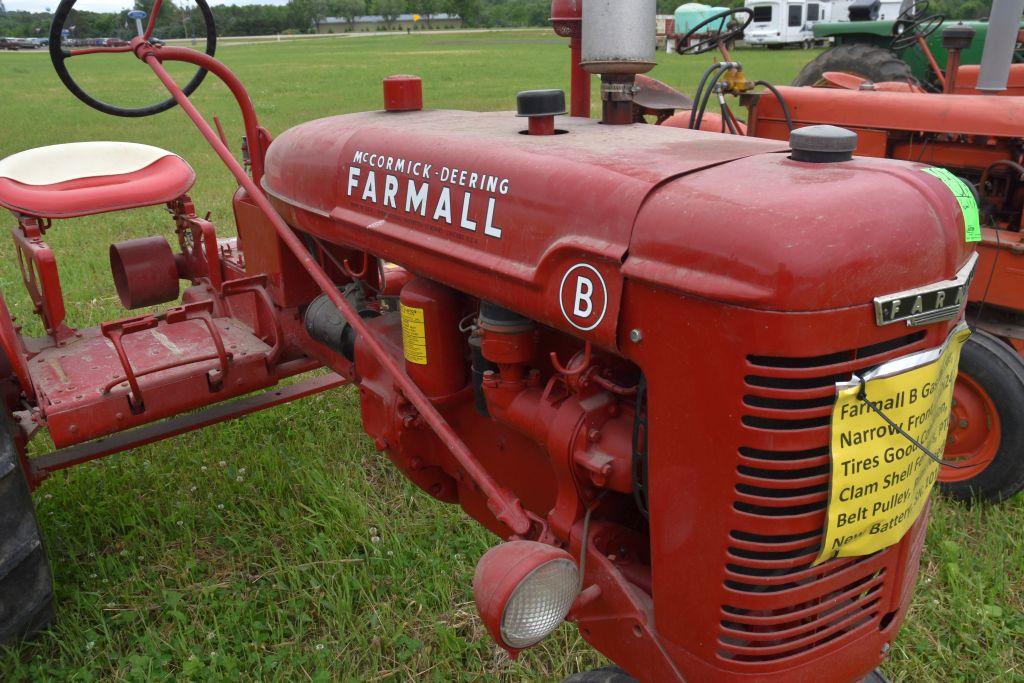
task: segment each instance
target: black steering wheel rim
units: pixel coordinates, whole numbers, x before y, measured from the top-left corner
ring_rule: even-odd
[[[676,50],[679,55],[697,55],[712,51],[720,43],[726,43],[740,36],[752,22],[754,17],[753,10],[748,7],[738,7],[718,14],[705,20],[693,28],[681,38],[677,38]],[[688,44],[691,37],[707,26],[719,21],[724,21],[728,17],[737,16],[741,14],[747,14],[746,21],[727,31],[715,33],[713,37],[705,39],[695,45],[689,46]]]
[[[134,118],[149,116],[166,111],[174,107],[177,103],[173,97],[148,107],[126,108],[110,104],[97,99],[85,92],[69,73],[65,61],[73,56],[70,52],[65,51],[62,45],[62,31],[77,0],[62,0],[54,14],[49,36],[49,52],[51,61],[60,80],[73,95],[88,106],[101,112],[119,117]],[[212,13],[206,0],[194,0],[202,15],[206,31],[206,54],[213,57],[216,50],[216,30]],[[207,71],[201,67],[183,89],[185,96],[189,96],[196,90],[206,77]]]
[[[894,37],[890,45],[890,50],[897,51],[909,48],[916,44],[919,38],[926,39],[936,32],[945,22],[946,18],[944,14],[934,14],[918,19],[897,20],[894,24],[893,29]]]
[[[911,23],[919,17],[925,16],[930,8],[930,0],[916,0],[896,18],[896,22]]]

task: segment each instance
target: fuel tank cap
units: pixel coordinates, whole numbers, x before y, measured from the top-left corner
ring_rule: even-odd
[[[815,125],[793,130],[790,136],[791,156],[792,160],[813,163],[831,163],[851,160],[857,145],[858,136],[855,132],[848,129],[830,125]]]
[[[546,136],[556,134],[554,123],[554,116],[566,114],[566,101],[564,91],[556,89],[548,89],[544,90],[533,90],[519,92],[517,96],[517,116],[529,119],[529,127],[525,134]]]
[[[522,117],[551,116],[562,115],[566,113],[566,101],[564,91],[556,89],[548,89],[544,90],[532,90],[519,92],[517,96],[517,116]]]

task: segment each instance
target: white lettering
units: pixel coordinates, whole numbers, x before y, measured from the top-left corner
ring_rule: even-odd
[[[491,197],[488,200],[485,225],[484,234],[491,237],[501,238],[502,232],[501,228],[493,224],[494,211],[495,207],[495,198]]]
[[[587,318],[593,313],[593,304],[592,299],[594,288],[593,282],[589,278],[582,276],[578,276],[577,280],[574,309],[574,315],[582,318]]]
[[[450,189],[444,186],[441,191],[435,211],[432,219],[436,221],[443,218],[450,226],[452,223],[452,213]]]
[[[418,213],[422,216],[426,217],[427,207],[427,200],[429,184],[425,183],[421,184],[418,188],[416,182],[410,179],[408,182],[405,206],[405,211],[411,213]]]
[[[471,231],[475,231],[477,227],[477,223],[469,219],[469,212],[471,201],[471,193],[467,192],[464,195],[464,200],[462,210],[461,227]]]
[[[367,175],[366,181],[362,195],[362,200],[369,200],[375,203],[378,201],[377,198],[375,174],[372,170]]]
[[[383,199],[383,205],[397,209],[396,197],[397,195],[399,185],[397,177],[388,174],[385,179],[385,185]]]
[[[358,180],[361,174],[361,169],[355,166],[350,166],[349,173],[347,191],[348,196],[352,196],[353,192],[358,187]]]

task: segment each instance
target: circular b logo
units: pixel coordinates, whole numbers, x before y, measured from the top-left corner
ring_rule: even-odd
[[[565,273],[560,286],[560,305],[563,315],[570,324],[582,331],[593,330],[601,323],[606,313],[608,300],[606,285],[599,271],[591,265],[581,263],[573,266]]]

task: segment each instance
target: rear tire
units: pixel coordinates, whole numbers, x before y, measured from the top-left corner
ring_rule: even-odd
[[[918,83],[909,66],[886,49],[862,44],[846,44],[836,46],[824,52],[806,65],[797,77],[792,81],[792,86],[813,86],[821,80],[825,72],[832,71],[846,72],[876,82],[897,81],[911,83]]]
[[[8,416],[0,414],[0,645],[5,646],[13,644],[43,629],[52,621],[54,614],[52,575],[36,516],[28,484],[20,462],[18,449],[13,437],[13,429]]]
[[[637,683],[637,680],[627,674],[620,668],[613,666],[609,666],[593,670],[581,672],[573,675],[563,680],[563,683]]]
[[[952,442],[947,445],[946,458],[952,460],[962,459],[969,469],[943,468],[939,476],[941,491],[950,497],[963,502],[979,500],[991,503],[1001,502],[1024,490],[1024,361],[1011,347],[987,332],[976,330],[963,349],[960,365],[960,374],[954,393],[957,405],[953,407],[949,432]]]

